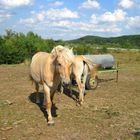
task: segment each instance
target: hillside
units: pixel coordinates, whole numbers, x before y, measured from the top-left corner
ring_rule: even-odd
[[[74,44],[92,45],[100,47],[100,46],[111,47],[129,48],[138,48],[136,49],[140,48],[140,35],[128,35],[128,36],[112,37],[104,38],[106,37],[92,36],[85,36],[78,39],[67,41],[67,43]]]

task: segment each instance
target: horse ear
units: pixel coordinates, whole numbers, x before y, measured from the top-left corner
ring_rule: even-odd
[[[69,50],[73,51],[73,47]]]
[[[52,59],[55,60],[57,56],[58,57],[60,54],[60,53],[62,50],[58,48],[54,48],[51,53],[52,55]]]
[[[54,61],[55,60],[57,56],[57,52],[56,48],[54,48],[51,53],[51,57]]]
[[[73,48],[74,47],[70,48],[70,50],[73,54]]]

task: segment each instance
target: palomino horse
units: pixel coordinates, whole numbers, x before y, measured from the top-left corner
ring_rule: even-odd
[[[93,62],[92,62],[88,59],[86,58],[82,55],[75,55],[74,58],[72,66],[71,80],[73,80],[73,78],[75,79],[78,86],[79,94],[79,101],[80,105],[82,105],[84,101],[84,97],[85,87],[86,80],[89,73],[90,73],[91,77],[94,79],[96,78],[97,74],[97,70],[99,66],[97,64],[93,64]],[[61,87],[60,92],[63,93],[63,88],[61,84]],[[69,86],[70,90],[70,92],[72,92],[71,90],[71,86]]]
[[[72,67],[72,74],[74,75],[76,82],[78,86],[79,92],[79,100],[80,104],[83,104],[84,99],[85,85],[87,77],[87,76],[93,67],[93,64],[82,55],[78,55],[74,57],[74,59]]]
[[[48,114],[48,124],[53,124],[54,122],[52,116],[51,109],[52,105],[52,101],[54,94],[57,89],[60,82],[68,84],[70,81],[71,66],[74,57],[72,49],[69,49],[62,46],[56,46],[51,53],[41,52],[36,53],[32,58],[32,60],[30,66],[30,76],[34,83],[35,83],[37,94],[39,90],[39,84],[41,84],[43,85],[44,93],[46,101],[46,110]],[[37,103],[39,101],[37,95]],[[57,48],[61,48],[61,50],[59,49]]]

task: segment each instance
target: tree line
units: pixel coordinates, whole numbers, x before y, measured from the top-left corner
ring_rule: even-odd
[[[130,42],[133,42],[134,45],[140,46],[140,40],[139,38],[140,36],[135,36],[134,39],[131,36],[129,39],[127,37],[119,38],[107,39],[94,36],[89,36],[85,37],[75,40],[69,41],[65,41],[59,40],[55,41],[52,39],[44,39],[40,36],[32,32],[28,32],[27,34],[19,33],[15,32],[11,30],[6,30],[6,34],[2,36],[0,36],[0,64],[15,64],[24,62],[26,60],[31,59],[31,58],[35,53],[40,51],[51,52],[52,48],[58,45],[63,45],[74,48],[74,54],[91,54],[106,53],[108,52],[107,48],[110,47],[121,47],[119,43],[120,42],[124,43],[124,47],[122,48],[131,48]],[[127,38],[127,41],[124,40],[126,40]],[[134,40],[135,38],[135,42]],[[125,43],[126,41],[126,45]]]
[[[18,33],[14,32],[11,30],[6,30],[6,35],[0,36],[0,64],[14,64],[23,62],[26,59],[32,59],[30,58],[34,55],[33,54],[39,51],[43,51],[50,52],[52,49],[56,44],[56,42],[54,40],[50,39],[43,39],[39,36],[38,35],[33,33],[34,32],[28,32],[26,35],[22,33]]]
[[[91,46],[81,45],[83,44],[76,45],[69,43],[65,41],[59,40],[55,41],[52,39],[44,39],[40,36],[32,32],[28,32],[27,34],[19,33],[15,32],[11,30],[6,30],[6,34],[2,36],[0,36],[0,64],[16,64],[24,62],[26,60],[31,59],[31,58],[35,53],[40,51],[51,52],[52,48],[58,45],[64,45],[75,48],[73,49],[75,54],[88,54],[94,52],[95,49]]]

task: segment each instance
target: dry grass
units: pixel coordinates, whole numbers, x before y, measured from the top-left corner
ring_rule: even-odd
[[[134,129],[140,128],[140,53],[129,53],[120,53],[112,54],[116,57],[120,64],[119,81],[117,84],[115,81],[101,82],[96,90],[92,91],[86,91],[85,104],[81,107],[76,106],[76,104],[74,100],[65,94],[60,95],[56,93],[54,101],[55,104],[53,110],[55,125],[50,127],[48,127],[46,122],[44,110],[34,103],[34,87],[31,83],[28,78],[28,66],[22,65],[0,65],[0,82],[1,80],[0,89],[0,139],[3,140],[67,140],[133,140],[140,139],[140,132],[133,134]],[[106,74],[98,76],[101,78],[109,78],[114,76],[114,74]]]

